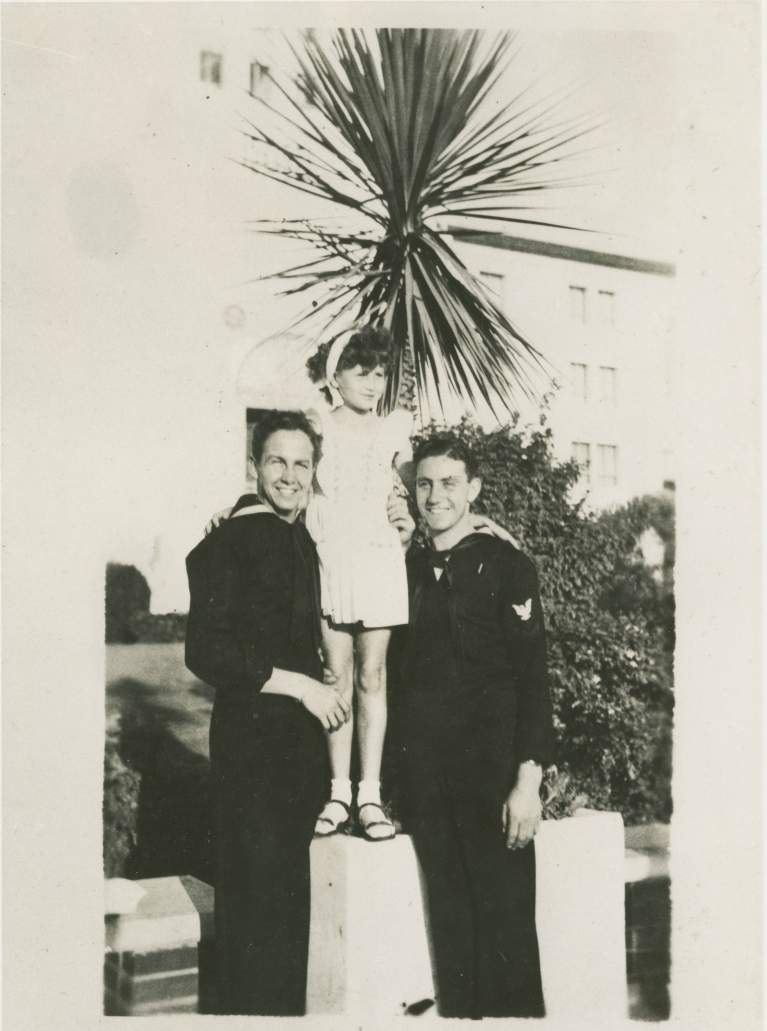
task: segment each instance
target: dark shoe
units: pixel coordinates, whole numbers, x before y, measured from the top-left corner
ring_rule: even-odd
[[[341,833],[349,828],[351,815],[350,806],[338,799],[331,799],[325,805],[321,813],[318,817],[315,826],[314,837],[322,838],[331,836],[337,833]],[[327,815],[330,806],[342,806],[345,812],[345,816],[338,821],[333,815]]]
[[[390,840],[394,838],[396,834],[396,830],[393,822],[387,815],[382,805],[370,802],[372,803],[365,803],[357,808],[357,824],[363,836],[369,841],[376,842]],[[360,814],[365,808],[372,808],[377,809],[383,819],[372,819],[366,822],[360,821]],[[369,833],[375,828],[386,828],[380,833]]]

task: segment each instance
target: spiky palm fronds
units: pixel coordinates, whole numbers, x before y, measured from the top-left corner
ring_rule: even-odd
[[[280,105],[263,103],[264,117],[246,133],[268,156],[244,163],[252,170],[332,205],[339,217],[329,220],[275,220],[260,225],[261,230],[297,240],[318,252],[312,259],[274,275],[290,283],[284,294],[307,294],[312,303],[297,322],[310,318],[326,340],[354,321],[380,321],[391,329],[399,351],[384,403],[391,408],[398,397],[406,347],[410,348],[421,398],[431,382],[440,400],[445,387],[476,404],[480,398],[494,409],[509,410],[517,390],[529,392],[531,366],[541,359],[537,349],[519,333],[482,282],[473,276],[453,249],[445,226],[491,222],[556,225],[534,216],[534,195],[562,182],[551,175],[568,147],[589,129],[575,122],[557,124],[550,120],[556,105],[530,102],[524,89],[504,103],[492,103],[493,91],[510,60],[514,37],[504,32],[488,42],[479,31],[380,29],[373,35],[357,30],[336,30],[329,49],[310,36],[292,49],[300,69],[295,88],[277,83]]]

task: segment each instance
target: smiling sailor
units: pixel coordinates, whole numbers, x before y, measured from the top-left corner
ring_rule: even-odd
[[[410,828],[425,880],[436,971],[439,1012],[448,1017],[543,1016],[543,1004],[535,919],[535,858],[532,843],[541,815],[540,790],[543,769],[551,760],[553,734],[551,701],[547,684],[544,621],[535,569],[531,560],[509,542],[473,530],[470,507],[482,488],[475,459],[465,444],[451,433],[429,437],[416,448],[416,501],[431,538],[431,548],[411,548],[408,558],[411,619],[405,651],[405,747]]]

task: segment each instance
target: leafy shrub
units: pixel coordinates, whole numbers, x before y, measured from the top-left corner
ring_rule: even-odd
[[[120,754],[120,719],[118,714],[112,714],[107,725],[104,766],[103,825],[103,850],[105,877],[124,877],[127,863],[137,843],[137,828],[140,775],[126,764]]]
[[[675,556],[675,513],[673,495],[668,494],[661,496],[647,495],[630,501],[626,506],[603,515],[601,519],[612,530],[626,535],[626,550],[616,568],[613,581],[603,595],[602,604],[611,611],[617,613],[642,612],[649,626],[662,631],[666,666],[670,675],[672,670],[675,636],[674,568]],[[650,529],[655,531],[664,545],[664,554],[659,578],[646,566],[637,543],[645,531]]]
[[[109,562],[106,571],[105,615],[106,643],[133,643],[137,639],[131,625],[131,620],[139,614],[148,613],[150,600],[150,589],[144,576],[134,566]]]
[[[129,622],[130,630],[136,642],[141,643],[167,643],[184,641],[186,631],[187,615],[175,612],[160,614],[146,612],[134,615]]]
[[[185,637],[187,616],[176,612],[156,614],[149,612],[151,591],[145,578],[135,566],[108,562],[106,573],[105,613],[106,617],[106,643],[166,643],[183,641]]]
[[[671,811],[670,764],[672,699],[670,667],[665,658],[664,614],[658,610],[658,597],[625,590],[616,594],[616,585],[637,569],[637,540],[646,527],[651,504],[648,500],[609,516],[590,514],[571,494],[579,475],[577,463],[555,461],[551,433],[543,413],[539,427],[519,429],[516,419],[509,427],[486,433],[466,419],[453,429],[473,448],[479,460],[484,486],[474,507],[507,527],[537,564],[548,627],[548,662],[557,741],[557,768],[548,815],[561,815],[579,805],[620,811],[628,823],[668,819]],[[444,427],[430,426],[423,432],[425,437]]]

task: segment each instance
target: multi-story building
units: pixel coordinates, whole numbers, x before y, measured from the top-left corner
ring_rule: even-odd
[[[553,431],[555,451],[560,459],[575,458],[583,468],[580,485],[596,508],[618,503],[636,495],[661,491],[665,482],[674,481],[673,400],[673,299],[674,267],[666,262],[503,234],[478,231],[455,245],[461,256],[498,297],[504,310],[524,336],[542,352],[554,387],[548,419]],[[538,410],[522,397],[519,407],[523,419],[535,418]]]

